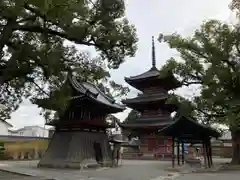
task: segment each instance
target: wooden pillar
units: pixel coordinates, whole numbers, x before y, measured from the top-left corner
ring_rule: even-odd
[[[211,160],[210,158],[211,162],[211,165],[213,165],[213,161],[212,152],[212,148],[211,139],[210,142],[210,154]]]
[[[177,144],[177,154],[178,166],[180,166],[180,143],[178,139]]]
[[[204,162],[204,167],[207,168],[207,164],[206,151],[206,144],[205,139],[202,143],[203,150]]]
[[[184,163],[184,142],[182,140],[181,144],[182,148],[182,166]]]
[[[212,168],[213,163],[212,154],[212,152],[211,139],[208,140],[209,152],[210,165]]]
[[[206,148],[207,162],[208,168],[212,167],[210,166],[210,162],[209,149],[209,143],[207,138],[206,143]]]
[[[172,137],[172,168],[176,167],[175,166],[175,137]]]

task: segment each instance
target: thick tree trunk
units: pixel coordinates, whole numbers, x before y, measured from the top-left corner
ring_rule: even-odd
[[[231,163],[234,164],[240,164],[240,130],[236,131],[233,131],[231,132],[232,136],[232,144],[233,152],[232,159]]]

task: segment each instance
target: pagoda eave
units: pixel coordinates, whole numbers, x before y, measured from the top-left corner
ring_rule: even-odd
[[[156,67],[152,67],[152,68],[145,72],[139,75],[130,77],[125,77],[125,79],[124,77],[125,81],[133,82],[142,81],[152,78],[157,78],[159,75],[159,71]]]
[[[156,76],[143,78],[139,79],[135,79],[130,77],[126,77],[124,78],[127,83],[133,87],[140,90],[145,86],[148,86],[150,84],[159,84],[157,85],[162,86],[167,90],[169,90],[176,89],[182,86],[181,82],[177,80],[174,76],[175,75],[171,75],[164,77]]]
[[[136,120],[135,122],[129,123],[120,123],[120,124],[118,123],[121,128],[123,129],[127,129],[131,130],[136,129],[134,130],[140,129],[138,130],[145,129],[160,129],[171,124],[173,123],[171,122],[173,122],[171,118],[168,118],[164,120],[163,119],[161,120],[152,120],[148,119],[144,120]]]

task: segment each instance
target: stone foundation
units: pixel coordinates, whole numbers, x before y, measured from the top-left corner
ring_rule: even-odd
[[[103,132],[89,132],[73,131],[69,132],[65,131],[56,131],[52,137],[52,139],[43,157],[40,161],[38,165],[39,167],[58,168],[76,168],[80,169],[87,166],[100,166],[96,159],[95,151],[93,146],[94,142],[100,143],[101,148],[102,152],[103,162],[101,162],[101,166],[110,166],[112,162],[112,155],[107,135]]]

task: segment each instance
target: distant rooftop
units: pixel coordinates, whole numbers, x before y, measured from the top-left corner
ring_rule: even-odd
[[[48,129],[37,125],[33,125],[31,126],[25,126],[22,128],[17,129],[13,130],[9,130],[9,132],[16,133],[20,131],[22,131],[28,129],[38,127],[36,128],[44,129],[48,130]]]

